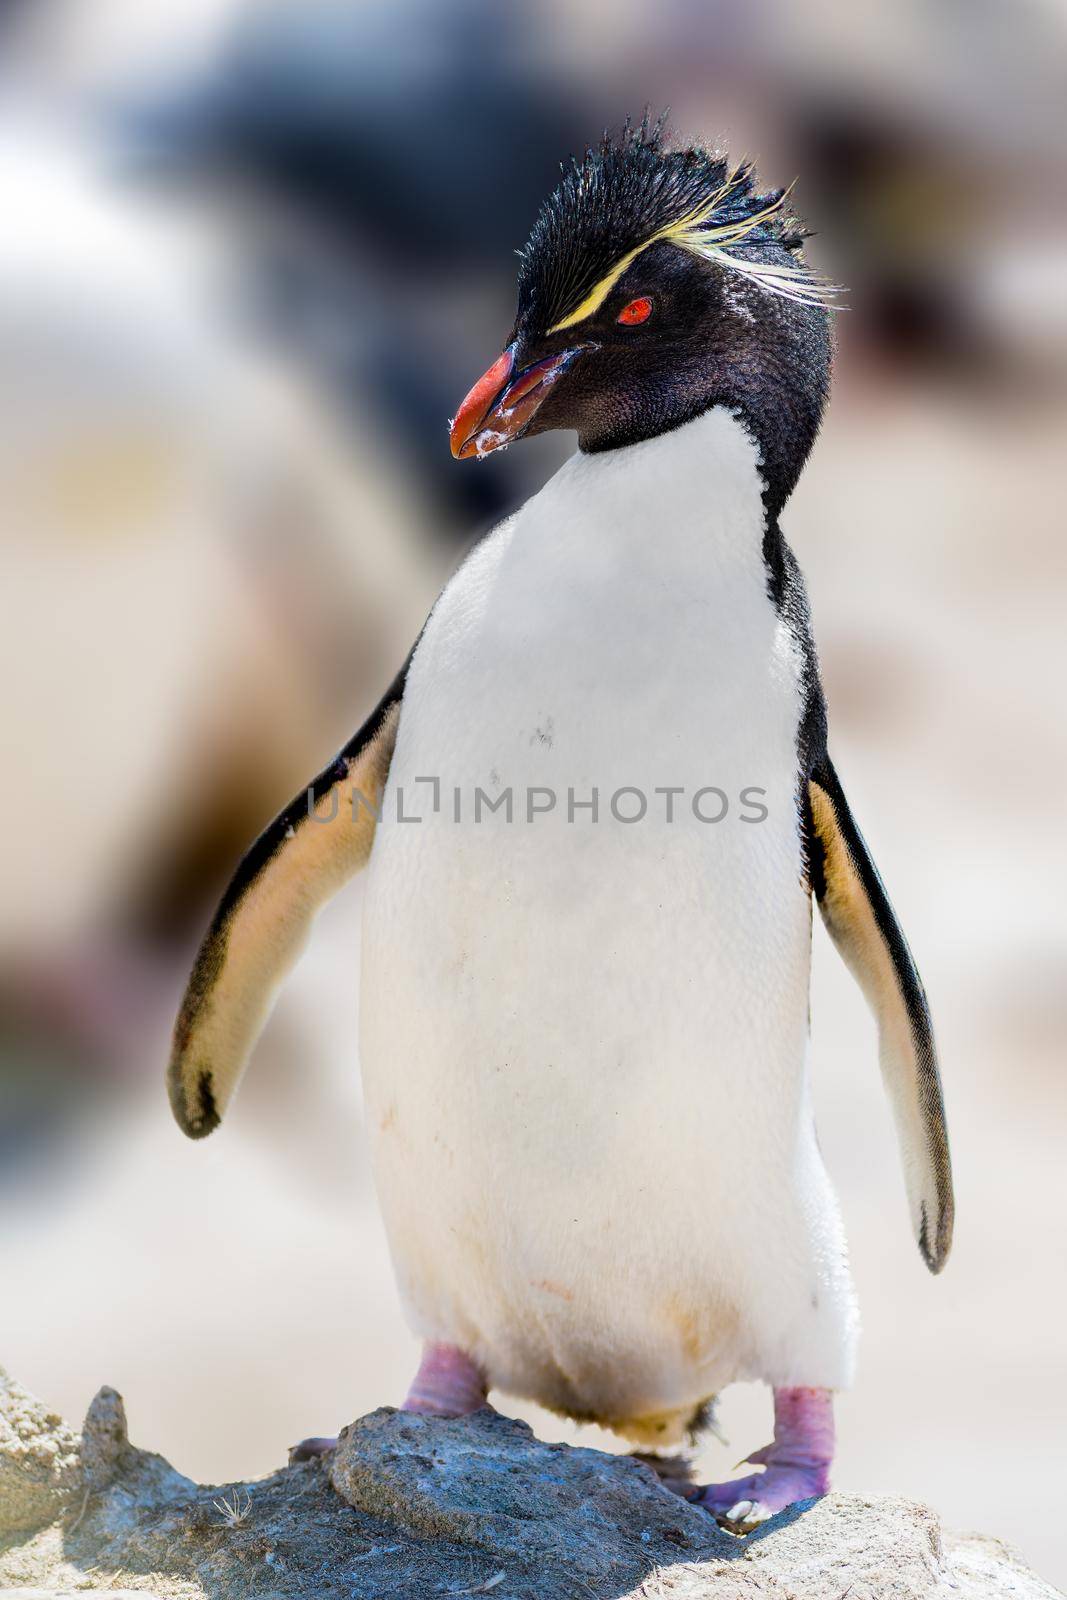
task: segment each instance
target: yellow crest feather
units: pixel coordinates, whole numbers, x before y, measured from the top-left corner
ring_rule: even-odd
[[[621,257],[596,284],[573,311],[547,330],[552,335],[585,320],[599,309],[625,271],[641,253],[657,243],[668,242],[745,275],[771,293],[811,306],[825,305],[842,292],[841,287],[814,276],[801,266],[793,267],[745,260],[728,254],[728,248],[739,243],[780,211],[795,185],[795,181],[758,212],[738,220],[715,225],[710,220],[729,197],[744,171],[743,162],[732,171],[711,199],[659,230]]]

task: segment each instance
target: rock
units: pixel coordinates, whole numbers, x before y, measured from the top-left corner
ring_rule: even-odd
[[[89,1406],[82,1429],[80,1455],[83,1485],[90,1493],[102,1490],[111,1482],[129,1449],[126,1415],[122,1397],[112,1388],[104,1386],[98,1392]]]
[[[330,1480],[347,1503],[420,1539],[452,1542],[487,1552],[495,1564],[514,1574],[518,1566],[594,1583],[608,1572],[628,1586],[636,1586],[653,1566],[685,1559],[733,1558],[738,1542],[719,1529],[710,1517],[663,1489],[649,1468],[628,1457],[540,1442],[526,1424],[486,1409],[464,1419],[439,1419],[382,1409],[346,1428],[329,1463]]]
[[[461,1420],[430,1419],[383,1409],[352,1424],[327,1458],[283,1468],[264,1481],[200,1488],[127,1440],[121,1397],[103,1389],[91,1405],[81,1438],[10,1381],[4,1388],[0,1452],[0,1589],[13,1600],[43,1600],[103,1591],[128,1600],[354,1600],[428,1600],[435,1595],[490,1595],[496,1600],[826,1600],[1055,1600],[1056,1594],[997,1540],[944,1537],[934,1512],[910,1500],[839,1493],[789,1510],[743,1540],[724,1533],[705,1514],[665,1490],[646,1466],[628,1457],[543,1443],[524,1425],[487,1409]]]
[[[0,1369],[0,1537],[19,1530],[32,1529],[53,1519],[77,1490],[81,1480],[77,1436],[56,1413],[49,1410]]]
[[[82,1588],[77,1590],[61,1591],[21,1587],[4,1590],[4,1600],[79,1600],[82,1595],[93,1591]],[[151,1592],[143,1589],[117,1589],[109,1588],[107,1592],[110,1600],[159,1600],[158,1596],[153,1596]]]

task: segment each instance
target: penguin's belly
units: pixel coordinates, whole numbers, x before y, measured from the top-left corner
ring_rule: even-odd
[[[479,549],[438,605],[413,662],[370,869],[365,919],[361,1046],[376,1175],[402,1295],[418,1332],[460,1345],[483,1364],[494,1386],[652,1438],[673,1436],[680,1417],[728,1381],[750,1375],[815,1383],[843,1381],[811,1321],[837,1219],[813,1139],[805,1070],[810,932],[796,809],[796,739],[800,702],[793,643],[768,602],[759,556],[736,573],[683,562],[678,573],[537,546],[524,518]]]

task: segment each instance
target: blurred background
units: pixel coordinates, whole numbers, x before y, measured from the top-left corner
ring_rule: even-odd
[[[473,540],[542,481],[573,443],[551,436],[474,467],[451,462],[446,421],[511,326],[516,251],[565,156],[645,105],[671,106],[674,129],[756,157],[768,185],[796,176],[816,262],[849,288],[831,406],[816,452],[782,520],[809,579],[832,719],[834,757],[915,948],[938,1022],[958,1181],[958,1243],[943,1279],[928,1278],[912,1243],[870,1019],[819,929],[815,953],[814,1051],[822,1144],[842,1197],[865,1323],[858,1385],[839,1403],[839,1486],[929,1499],[951,1526],[1006,1536],[1052,1581],[1067,1582],[1064,1162],[1067,1015],[1064,480],[1067,410],[1066,18],[1053,0],[904,0],[892,6],[571,0],[512,8],[469,0],[7,0],[0,11],[0,628],[5,776],[0,804],[0,1360],[74,1420],[102,1381],[125,1392],[134,1437],[202,1480],[250,1476],[280,1465],[290,1442],[402,1397],[416,1354],[397,1307],[363,1147],[356,1053],[359,883],[329,908],[271,1023],[234,1113],[213,1141],[190,1146],[171,1122],[162,1082],[169,1030],[194,947],[244,845],[358,724],[395,672],[443,580]],[[744,1387],[728,1394],[702,1468],[719,1476],[770,1432],[768,1396]],[[525,1409],[545,1435],[576,1432]]]

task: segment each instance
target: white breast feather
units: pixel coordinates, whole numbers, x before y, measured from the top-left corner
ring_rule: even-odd
[[[476,550],[439,600],[411,666],[383,816],[372,854],[365,917],[361,1048],[378,1186],[402,1294],[416,1331],[459,1344],[485,1365],[496,1387],[666,1443],[698,1402],[736,1378],[840,1387],[849,1377],[855,1318],[837,1209],[814,1140],[806,1067],[810,924],[796,804],[801,662],[794,639],[768,599],[757,449],[739,423],[721,408],[674,432],[626,450],[572,458],[538,495]],[[725,792],[731,809],[716,825],[696,820],[690,799],[711,785]],[[647,796],[645,819],[628,825],[611,816],[610,797],[624,787]],[[510,787],[514,812],[472,814],[475,789],[497,799]],[[526,822],[527,788],[552,790],[556,809]],[[763,789],[766,821],[741,821],[743,789]],[[597,787],[599,820],[566,799],[588,800]],[[668,825],[663,787],[683,789]]]

